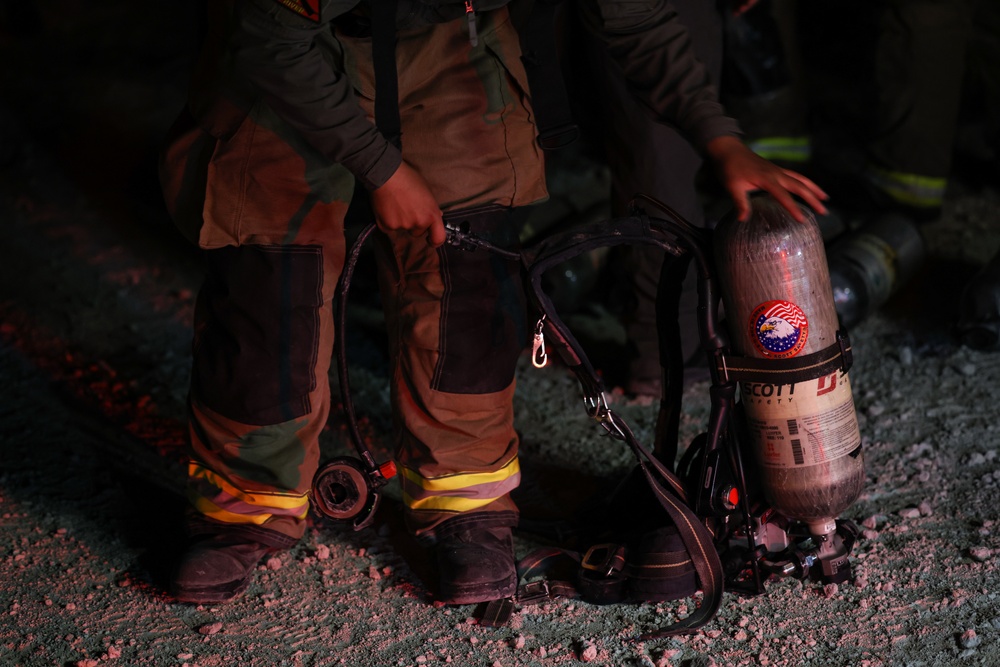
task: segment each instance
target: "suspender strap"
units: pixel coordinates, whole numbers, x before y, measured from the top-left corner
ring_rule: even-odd
[[[538,133],[537,143],[545,150],[553,150],[569,145],[579,136],[579,128],[573,120],[564,79],[556,51],[555,14],[560,0],[537,0],[519,30],[523,62],[527,76]],[[379,0],[371,3],[371,25],[374,73],[376,82],[375,111],[376,126],[389,141],[398,147],[401,143],[401,127],[398,105],[398,82],[395,56],[397,0]]]
[[[521,58],[527,74],[533,110],[535,114],[539,145],[546,150],[553,150],[567,146],[579,136],[579,127],[573,122],[565,83],[556,48],[555,14],[560,0],[535,0],[526,21],[519,27],[519,31],[522,54]]]
[[[395,56],[396,42],[396,16],[397,0],[378,0],[370,3],[372,16],[371,23],[373,64],[376,86],[374,105],[375,123],[382,135],[399,149],[401,145],[401,124],[399,110],[397,69]]]

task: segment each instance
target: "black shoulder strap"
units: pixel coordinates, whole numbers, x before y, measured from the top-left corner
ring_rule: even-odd
[[[628,425],[603,402],[603,383],[579,344],[558,316],[552,303],[542,287],[542,275],[547,269],[583,252],[597,248],[625,244],[654,245],[672,254],[681,255],[688,251],[703,250],[693,228],[681,221],[669,225],[643,215],[616,219],[583,227],[543,242],[524,253],[531,289],[541,312],[545,315],[545,329],[563,360],[576,374],[584,390],[591,413],[611,435],[625,441],[632,450],[651,490],[676,527],[691,560],[704,592],[705,601],[694,613],[669,626],[642,636],[647,639],[688,632],[709,622],[719,610],[724,589],[724,574],[713,536],[687,503],[684,485],[660,460],[638,442]]]

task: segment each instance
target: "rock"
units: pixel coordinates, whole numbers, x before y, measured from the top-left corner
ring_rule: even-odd
[[[974,546],[969,549],[969,556],[974,560],[978,562],[985,562],[991,557],[993,552],[990,548],[982,546]]]
[[[216,634],[222,630],[223,624],[222,622],[215,622],[203,625],[198,628],[198,633],[205,635],[212,635]]]
[[[958,638],[958,643],[961,648],[966,649],[971,649],[975,648],[980,644],[981,640],[978,636],[975,630],[970,628],[964,631]]]
[[[598,653],[597,648],[592,642],[582,642],[579,658],[582,662],[593,662],[597,657]]]
[[[673,659],[679,656],[682,652],[677,649],[665,649],[656,663],[656,667],[669,667],[672,663]]]

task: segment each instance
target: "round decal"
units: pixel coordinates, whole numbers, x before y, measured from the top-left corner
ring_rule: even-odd
[[[783,300],[772,300],[759,304],[750,317],[750,336],[760,353],[767,357],[776,358],[786,358],[796,356],[803,348],[808,336],[808,320],[803,310],[793,303]]]

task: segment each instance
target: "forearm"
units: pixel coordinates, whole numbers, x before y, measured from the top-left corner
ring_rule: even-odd
[[[329,28],[327,15],[318,23],[299,16],[273,2],[245,0],[236,4],[233,40],[233,55],[237,71],[260,95],[264,102],[311,144],[331,160],[344,165],[370,190],[381,186],[397,169],[401,161],[400,152],[383,137],[365,115],[354,95],[351,84],[343,72],[337,70],[317,42]]]
[[[580,0],[584,22],[621,68],[630,90],[663,122],[676,126],[699,150],[704,151],[711,140],[723,136],[740,136],[740,130],[736,121],[726,116],[718,98],[717,91],[711,83],[708,69],[696,58],[687,29],[680,21],[671,3],[665,0]]]

